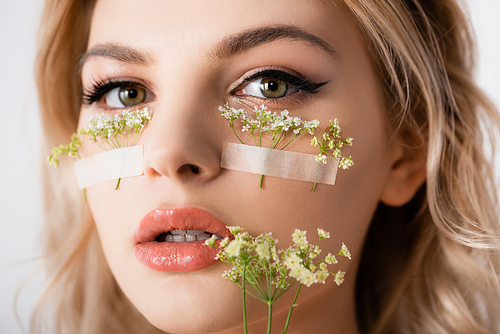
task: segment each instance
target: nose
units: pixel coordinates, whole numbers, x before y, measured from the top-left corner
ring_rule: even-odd
[[[206,183],[217,177],[221,171],[220,165],[221,141],[218,137],[217,124],[214,113],[196,103],[177,105],[170,103],[156,105],[152,120],[148,125],[144,134],[144,173],[147,178],[154,180],[164,177],[176,182],[189,182]]]

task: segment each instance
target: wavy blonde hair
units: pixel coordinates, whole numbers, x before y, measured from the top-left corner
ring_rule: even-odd
[[[412,201],[399,209],[379,205],[368,234],[357,279],[356,303],[359,327],[362,333],[500,333],[496,311],[500,310],[500,230],[498,201],[493,170],[493,158],[485,156],[486,143],[495,152],[494,139],[500,128],[500,115],[473,81],[474,45],[469,24],[456,0],[341,0],[353,14],[365,36],[385,89],[388,119],[397,136],[406,143],[408,156],[419,150],[427,151],[427,181]],[[33,334],[43,331],[44,319],[56,319],[52,333],[161,333],[141,316],[119,288],[106,263],[92,218],[68,164],[54,171],[44,163],[45,209],[46,213],[44,261],[48,276],[48,285],[33,313],[31,327]],[[43,16],[35,71],[39,95],[42,123],[45,134],[44,151],[66,140],[76,130],[81,101],[81,84],[76,68],[80,56],[86,49],[94,0],[47,0]]]

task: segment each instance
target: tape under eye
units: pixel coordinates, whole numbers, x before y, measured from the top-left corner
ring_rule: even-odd
[[[91,186],[101,183],[122,178],[129,177],[138,176],[143,174],[143,145],[114,149],[75,161],[74,168],[76,175],[79,189],[85,189]]]
[[[261,175],[271,176],[288,179],[333,185],[334,186],[338,169],[338,162],[328,157],[328,164],[319,163],[316,159],[316,155],[265,148],[261,147],[230,143],[225,142],[221,158],[221,167],[223,168]]]
[[[249,173],[302,181],[334,185],[338,169],[338,162],[330,158],[327,164],[318,163],[315,159],[315,155],[295,152],[278,150],[232,143],[225,143],[221,157],[221,168],[235,170]],[[94,155],[90,157],[76,161],[74,167],[79,188],[83,189],[101,183],[122,178],[143,175],[143,145],[130,147],[116,149]]]

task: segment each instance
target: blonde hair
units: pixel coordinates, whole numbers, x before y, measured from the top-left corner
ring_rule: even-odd
[[[342,0],[357,20],[368,42],[386,94],[388,117],[399,138],[405,141],[410,157],[416,149],[427,151],[427,183],[410,203],[401,208],[390,208],[381,204],[370,227],[357,278],[357,311],[360,330],[367,333],[482,333],[500,332],[497,315],[492,313],[500,308],[499,211],[491,159],[485,156],[483,145],[489,141],[493,147],[493,137],[500,128],[500,115],[473,82],[473,41],[466,18],[455,0],[418,1],[414,0]],[[145,320],[123,294],[107,266],[92,217],[68,165],[52,170],[44,162],[46,216],[45,261],[49,282],[32,317],[31,332],[41,332],[44,316],[56,318],[54,333],[153,333],[160,332]],[[81,85],[76,68],[80,55],[86,50],[94,1],[74,0],[47,0],[43,15],[36,69],[43,129],[45,133],[44,151],[66,140],[76,130],[81,100]]]
[[[44,264],[48,277],[48,284],[32,315],[30,329],[32,333],[42,332],[44,327],[48,325],[47,333],[86,333],[90,334],[109,333],[162,333],[148,322],[133,306],[118,286],[106,262],[91,214],[81,192],[77,188],[73,173],[67,164],[58,169],[48,168],[45,161],[43,165],[46,221],[44,228]],[[45,140],[41,148],[48,153],[51,147],[67,141],[71,134],[76,130],[81,102],[81,84],[76,65],[81,54],[86,50],[91,17],[95,1],[78,1],[48,0],[45,5],[40,33],[40,38],[35,67],[35,73],[38,87],[42,126],[45,134]],[[55,322],[43,323],[45,319],[55,319]]]

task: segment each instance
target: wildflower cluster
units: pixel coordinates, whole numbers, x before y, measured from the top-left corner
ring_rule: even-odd
[[[262,147],[262,134],[267,132],[271,137],[271,141],[270,148],[283,150],[291,144],[295,138],[303,132],[313,135],[320,124],[318,120],[306,121],[298,117],[290,116],[287,110],[282,111],[280,114],[268,111],[263,104],[260,108],[254,107],[255,119],[251,116],[243,109],[230,108],[227,103],[225,106],[218,106],[222,116],[229,121],[229,125],[237,138],[243,144],[245,144],[236,131],[234,122],[238,120],[242,123],[242,132],[247,132],[251,135],[256,146]],[[311,141],[311,145],[319,147],[320,152],[316,157],[316,161],[326,164],[326,160],[327,156],[334,158],[338,163],[339,168],[347,169],[353,165],[353,160],[351,156],[347,157],[342,154],[341,150],[343,146],[352,146],[353,138],[347,138],[342,140],[340,135],[341,129],[336,118],[334,121],[330,121],[330,126],[326,128],[321,141],[315,136]],[[284,141],[288,131],[292,131],[293,135],[288,141]],[[262,188],[263,174],[260,180],[260,188]],[[316,187],[316,182],[311,190],[314,191]],[[285,143],[279,148],[281,142]]]
[[[333,273],[327,270],[328,265],[334,264],[338,263],[335,256],[343,256],[351,259],[350,253],[343,242],[341,249],[337,255],[329,253],[322,261],[314,262],[321,252],[318,244],[314,245],[310,245],[307,241],[306,235],[306,231],[301,231],[296,229],[292,235],[294,245],[283,252],[283,257],[285,265],[289,271],[289,276],[294,278],[302,284],[309,286],[315,283],[324,283],[331,273],[335,278],[335,282],[339,285],[343,282],[344,272],[340,271]],[[329,238],[330,233],[318,228],[318,233],[319,241]]]
[[[104,113],[97,114],[90,117],[89,124],[86,128],[81,129],[80,133],[90,135],[92,141],[97,143],[100,137],[109,148],[101,147],[105,150],[131,146],[135,145],[142,130],[147,123],[147,122],[151,121],[152,114],[146,106],[144,109],[128,110],[122,111],[122,115],[111,115]]]
[[[123,147],[134,146],[147,122],[151,121],[152,113],[147,107],[141,109],[129,110],[124,110],[121,115],[112,115],[104,113],[96,114],[91,116],[88,127],[80,128],[77,133],[73,133],[71,137],[71,142],[67,145],[62,145],[57,146],[52,149],[52,155],[47,156],[48,162],[55,167],[59,167],[59,156],[66,153],[68,156],[81,158],[78,152],[85,140],[89,137],[91,141],[95,143],[104,150],[114,149]],[[118,178],[117,189],[120,182]]]
[[[251,135],[256,146],[262,147],[263,142],[262,135],[266,133],[271,136],[271,143],[269,148],[283,150],[291,144],[295,138],[304,132],[313,135],[319,124],[319,120],[306,121],[297,116],[290,116],[287,110],[282,111],[280,114],[268,111],[266,106],[261,105],[260,108],[254,107],[255,119],[243,109],[230,108],[227,104],[224,107],[220,106],[219,109],[222,117],[229,120],[229,124],[237,138],[242,144],[246,144],[244,142],[236,132],[234,122],[238,119],[242,124],[242,132],[247,132]],[[289,131],[293,132],[293,136],[287,141],[284,140]],[[262,188],[262,183],[263,177],[261,175],[260,188]]]
[[[307,121],[303,120],[299,117],[295,116],[290,116],[287,110],[282,111],[280,114],[268,111],[266,106],[261,105],[260,109],[254,106],[255,119],[242,109],[231,108],[226,104],[224,107],[220,106],[219,109],[223,117],[230,121],[230,126],[235,132],[234,125],[234,121],[238,120],[243,123],[242,132],[248,132],[253,137],[255,145],[262,147],[262,133],[267,133],[271,135],[272,139],[270,149],[277,149],[288,131],[292,131],[294,135],[281,149],[286,148],[301,132],[306,132],[312,135],[319,125],[319,120]],[[239,141],[244,144],[240,137],[234,132]]]
[[[59,167],[59,161],[58,156],[64,153],[71,157],[77,156],[80,158],[78,151],[82,145],[82,142],[76,133],[71,135],[71,142],[67,145],[60,144],[60,145],[55,147],[51,150],[52,154],[48,156],[48,162],[55,167]]]
[[[215,236],[205,242],[209,246],[216,247],[219,251],[217,258],[224,262],[230,263],[233,267],[223,273],[223,277],[235,283],[242,288],[245,334],[246,332],[246,320],[245,297],[247,293],[256,298],[268,304],[269,311],[268,326],[268,333],[270,333],[272,314],[272,304],[297,282],[299,286],[293,302],[290,308],[284,331],[286,333],[293,309],[302,285],[310,286],[315,283],[324,283],[329,276],[335,277],[334,280],[338,286],[344,281],[344,272],[340,271],[334,273],[328,270],[328,265],[339,263],[335,256],[351,257],[347,247],[343,244],[338,254],[334,255],[330,253],[322,260],[316,261],[321,252],[319,244],[322,240],[330,238],[330,233],[318,228],[318,243],[314,245],[309,244],[306,237],[307,232],[296,229],[292,235],[293,245],[283,250],[276,250],[277,240],[273,238],[271,232],[254,237],[237,226],[227,226],[235,239],[224,238],[217,244]]]
[[[311,141],[311,145],[315,146],[319,146],[321,151],[316,157],[316,161],[326,164],[326,157],[327,155],[337,160],[339,164],[339,168],[347,169],[353,165],[353,161],[352,156],[346,157],[341,153],[342,146],[352,146],[353,138],[347,138],[343,140],[340,140],[341,126],[340,128],[339,124],[336,118],[334,121],[330,121],[330,125],[325,131],[320,142],[316,136]]]
[[[77,133],[73,133],[71,137],[71,142],[67,145],[62,145],[57,146],[52,149],[52,155],[47,156],[50,164],[56,167],[59,165],[59,156],[64,153],[71,157],[80,156],[78,152],[87,136],[90,136],[92,141],[97,143],[99,138],[103,140],[110,148],[103,147],[98,143],[99,146],[105,150],[131,146],[135,145],[142,129],[151,119],[152,114],[147,107],[139,110],[124,110],[121,115],[111,115],[104,113],[96,114],[91,116],[88,127],[80,128]]]

